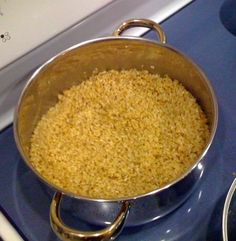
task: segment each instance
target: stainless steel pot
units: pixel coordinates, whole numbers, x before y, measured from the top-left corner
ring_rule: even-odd
[[[235,178],[231,185],[227,194],[224,205],[222,220],[222,231],[223,241],[230,241],[235,240],[236,236],[235,228],[236,218],[235,214],[236,212],[236,180]]]
[[[15,139],[22,157],[35,174],[49,186],[56,191],[52,201],[50,212],[51,226],[60,239],[65,240],[112,240],[117,236],[124,226],[140,225],[162,217],[176,208],[189,196],[201,177],[205,167],[205,156],[212,142],[216,131],[218,116],[218,110],[216,98],[210,83],[202,71],[188,58],[178,51],[166,44],[166,37],[159,25],[152,21],[144,19],[125,21],[113,34],[115,36],[90,40],[74,46],[60,53],[40,67],[31,77],[21,95],[15,115],[14,126]],[[139,69],[145,69],[152,73],[167,74],[172,78],[177,79],[194,95],[204,110],[209,121],[210,131],[210,136],[202,153],[189,170],[178,179],[162,188],[157,189],[143,195],[109,200],[101,200],[79,196],[62,189],[47,181],[33,168],[29,160],[30,140],[33,131],[38,121],[47,110],[56,103],[58,94],[76,84],[80,83],[89,77],[95,68],[99,71],[114,69],[118,70],[134,68]],[[71,197],[75,202],[74,208],[80,217],[90,222],[109,225],[104,229],[93,232],[85,232],[72,229],[64,224],[60,217],[60,203],[63,195]],[[134,37],[121,37],[120,35],[124,30],[134,26],[142,26],[154,29],[159,37],[160,42]]]

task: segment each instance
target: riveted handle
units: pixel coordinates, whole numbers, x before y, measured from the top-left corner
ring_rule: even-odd
[[[114,240],[119,234],[122,230],[124,226],[127,217],[129,213],[130,205],[129,201],[124,201],[120,210],[116,218],[111,225],[101,230],[95,231],[82,231],[71,228],[64,224],[60,216],[60,205],[63,195],[62,193],[58,192],[56,192],[53,198],[50,209],[50,218],[51,226],[56,235],[62,240],[65,241],[103,241]]]
[[[160,26],[160,25],[153,21],[148,19],[129,19],[131,20],[124,21],[113,33],[113,35],[118,37],[119,36],[123,33],[122,32],[130,28],[135,27],[146,27],[155,30],[155,31],[159,38],[161,43],[165,44],[166,42],[166,36],[163,30]]]

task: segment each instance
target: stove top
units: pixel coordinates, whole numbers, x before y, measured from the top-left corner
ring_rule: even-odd
[[[168,43],[193,59],[204,71],[213,85],[219,104],[219,124],[214,143],[211,148],[207,159],[208,167],[201,181],[191,197],[180,207],[169,215],[146,225],[125,229],[117,241],[124,241],[218,241],[222,241],[221,224],[223,206],[228,189],[235,177],[236,169],[236,143],[235,139],[236,127],[236,103],[235,99],[236,87],[235,81],[236,71],[235,65],[236,51],[236,39],[222,24],[219,16],[221,7],[224,1],[220,0],[215,0],[213,5],[211,0],[197,0],[164,22],[162,26],[168,38]],[[0,204],[5,210],[23,234],[26,240],[35,241],[49,241],[55,241],[56,238],[50,228],[48,213],[51,198],[45,190],[45,188],[25,165],[16,148],[13,137],[12,126],[0,132]],[[94,229],[95,227],[83,222],[66,211],[63,217],[66,223],[85,229]],[[156,38],[155,33],[150,33],[144,36],[152,39]]]

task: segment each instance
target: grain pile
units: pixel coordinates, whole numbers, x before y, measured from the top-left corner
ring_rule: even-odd
[[[206,117],[193,96],[176,80],[171,80],[168,76],[162,77],[151,74],[146,71],[133,70],[124,71],[108,71],[94,75],[80,85],[75,86],[58,96],[58,103],[47,112],[39,122],[32,137],[30,156],[33,166],[48,180],[58,186],[75,194],[97,198],[114,198],[142,194],[163,186],[179,177],[190,167],[202,151],[209,136],[209,132]]]

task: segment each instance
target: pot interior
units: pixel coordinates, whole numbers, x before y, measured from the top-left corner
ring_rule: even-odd
[[[195,64],[183,55],[174,49],[166,45],[139,38],[119,37],[121,38],[105,38],[87,42],[74,47],[61,53],[53,59],[49,61],[33,74],[21,97],[16,114],[15,123],[15,134],[18,146],[26,162],[30,164],[29,160],[30,140],[35,126],[42,116],[52,106],[57,102],[57,96],[67,89],[74,85],[77,85],[88,78],[93,73],[96,68],[98,72],[111,69],[118,70],[135,68],[139,70],[143,69],[147,70],[151,73],[157,73],[161,75],[167,75],[173,79],[179,80],[195,97],[206,113],[209,123],[211,133],[207,147],[211,141],[215,131],[217,119],[217,110],[215,97],[210,85],[205,76]]]

